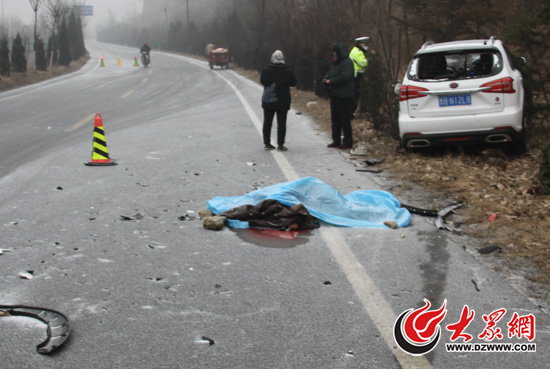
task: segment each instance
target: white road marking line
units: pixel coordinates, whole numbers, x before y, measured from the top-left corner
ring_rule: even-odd
[[[397,317],[384,297],[367,273],[339,231],[335,228],[326,227],[320,229],[322,237],[359,298],[371,319],[403,369],[424,368],[433,368],[425,356],[412,356],[405,353],[396,346],[393,336],[393,327]],[[262,136],[262,124],[247,101],[237,87],[221,74],[218,74],[234,91],[258,131]],[[298,180],[299,176],[283,154],[279,152],[271,152],[288,181]]]
[[[78,122],[69,128],[64,131],[65,132],[72,132],[76,130],[93,119],[95,116],[95,114],[91,114]]]

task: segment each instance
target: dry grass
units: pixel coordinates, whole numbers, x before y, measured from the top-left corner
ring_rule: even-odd
[[[18,73],[12,72],[9,77],[0,76],[0,92],[9,90],[15,88],[33,84],[56,77],[73,72],[81,68],[86,63],[89,58],[89,55],[78,60],[71,62],[68,67],[62,66],[53,66],[47,71],[37,71],[29,70],[25,73]]]
[[[465,202],[464,206],[456,211],[456,216],[465,235],[478,239],[481,246],[498,246],[502,249],[500,253],[491,253],[493,268],[524,277],[530,284],[531,297],[547,299],[549,295],[548,286],[550,282],[550,265],[547,261],[550,257],[550,196],[533,196],[525,194],[526,189],[535,184],[543,146],[549,138],[549,125],[543,124],[540,117],[536,131],[530,133],[529,152],[519,157],[509,157],[500,149],[488,149],[475,153],[467,153],[456,150],[436,153],[408,153],[399,149],[398,140],[383,132],[376,130],[363,114],[353,121],[354,139],[355,143],[363,142],[367,144],[369,158],[385,158],[385,162],[379,166],[394,182],[402,184],[398,192],[413,188],[408,183],[431,195],[423,197],[435,203],[426,204],[418,203],[410,205],[426,208],[441,208],[449,204],[449,199]],[[309,116],[323,130],[330,131],[330,111],[328,100],[319,98],[310,92],[293,90],[293,109]],[[259,81],[258,73],[236,70],[254,81]],[[497,214],[496,220],[489,221],[489,215]],[[440,194],[434,201],[433,193]]]

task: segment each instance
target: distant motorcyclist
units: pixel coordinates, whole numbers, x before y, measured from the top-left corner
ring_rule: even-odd
[[[151,49],[150,46],[148,46],[147,42],[144,42],[143,46],[140,49],[140,53],[146,53],[148,62],[149,64],[151,61],[150,57],[150,53]]]

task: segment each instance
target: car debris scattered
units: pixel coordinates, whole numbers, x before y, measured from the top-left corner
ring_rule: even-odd
[[[215,341],[212,339],[205,336],[203,336],[202,335],[200,343],[201,342],[207,343],[211,346],[215,344]]]
[[[492,253],[496,251],[501,252],[502,250],[503,249],[499,246],[489,246],[482,248],[478,249],[478,252],[481,254],[488,254]]]
[[[204,228],[211,230],[221,230],[224,228],[225,220],[228,219],[224,216],[211,216],[203,219],[203,224]]]
[[[47,339],[38,345],[36,347],[39,354],[49,354],[61,346],[68,338],[71,330],[69,318],[66,315],[56,310],[37,307],[33,307],[21,305],[0,305],[0,317],[13,316],[24,316],[37,319],[47,324]]]
[[[19,273],[19,277],[23,279],[27,279],[30,280],[34,278],[34,274],[33,276],[34,271],[30,270],[27,270],[29,271]]]
[[[420,215],[424,216],[437,217],[437,219],[433,222],[437,229],[441,229],[450,231],[457,234],[462,234],[463,230],[455,226],[454,224],[446,222],[444,218],[453,211],[458,208],[463,206],[465,204],[462,202],[455,202],[438,211],[436,210],[425,209],[419,208],[404,204],[401,204],[401,207],[405,208],[411,213]]]
[[[355,164],[360,167],[355,170],[358,172],[382,173],[381,172],[383,171],[380,169],[368,168],[376,165],[381,164],[385,162],[385,158],[378,158],[374,159],[369,159],[365,160],[361,163]],[[363,164],[367,164],[367,167],[363,166]]]
[[[131,216],[121,215],[121,220],[126,221],[130,221],[139,220],[144,218],[142,214],[140,213],[136,213],[135,215]]]

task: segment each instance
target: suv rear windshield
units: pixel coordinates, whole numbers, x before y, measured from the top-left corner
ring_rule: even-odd
[[[501,72],[502,68],[502,56],[498,50],[464,50],[441,53],[425,53],[416,55],[411,62],[408,69],[408,78],[415,81],[429,81],[452,80],[479,78],[487,77],[495,75]]]

